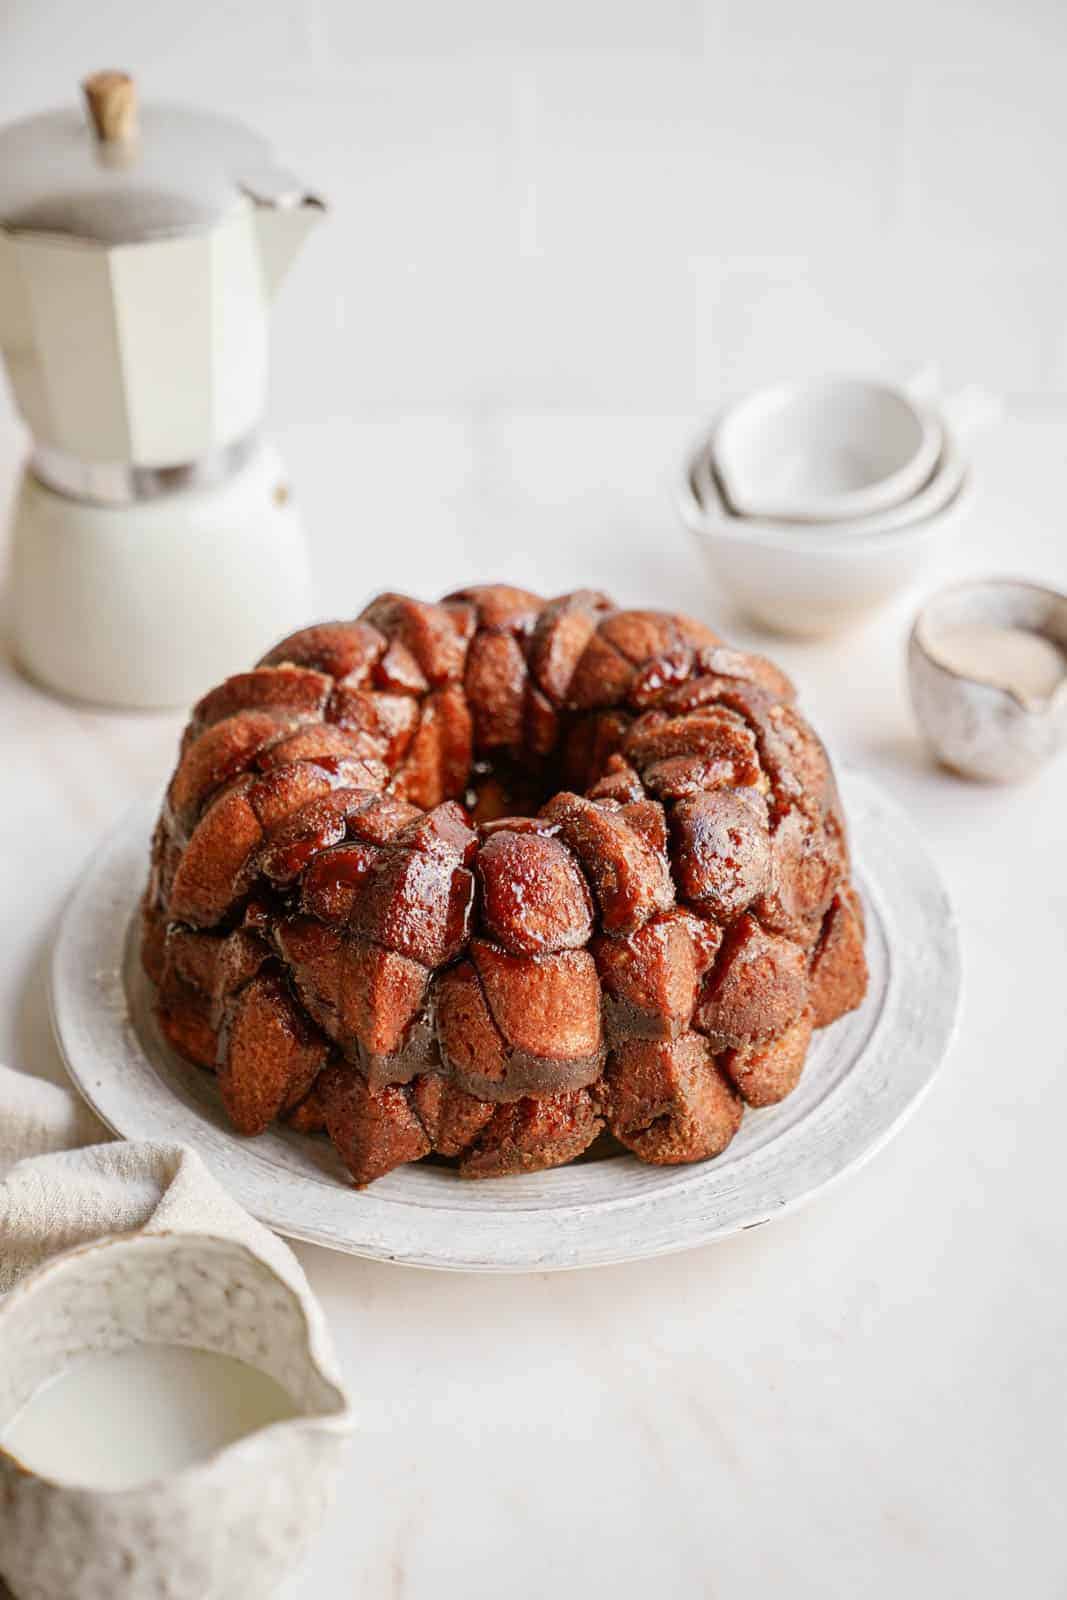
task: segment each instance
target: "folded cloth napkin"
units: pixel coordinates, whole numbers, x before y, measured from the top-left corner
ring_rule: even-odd
[[[0,1065],[0,1294],[51,1255],[101,1236],[142,1230],[148,1232],[181,1231],[227,1237],[245,1245],[277,1272],[304,1301],[312,1298],[301,1268],[289,1248],[227,1195],[193,1150],[164,1141],[125,1142],[115,1139],[71,1091]]]

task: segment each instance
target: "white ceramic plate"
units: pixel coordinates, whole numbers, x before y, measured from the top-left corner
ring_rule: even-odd
[[[864,1007],[816,1036],[800,1086],[782,1105],[746,1113],[741,1130],[724,1155],[703,1165],[659,1169],[620,1153],[529,1176],[470,1182],[428,1161],[400,1169],[361,1193],[344,1184],[340,1161],[326,1140],[275,1129],[255,1140],[243,1140],[228,1127],[212,1076],[186,1064],[165,1045],[152,1018],[150,987],[138,961],[136,908],[145,875],[155,804],[138,806],[103,843],[66,910],[52,958],[53,1025],[72,1077],[87,1101],[110,1127],[126,1137],[179,1141],[195,1148],[233,1195],[252,1213],[282,1234],[362,1256],[441,1268],[493,1271],[538,1271],[617,1262],[682,1250],[766,1221],[809,1197],[882,1146],[928,1087],[951,1039],[959,992],[959,957],[953,917],[937,873],[916,841],[914,825],[867,781],[851,776],[843,786],[860,886],[868,913],[871,984]]]

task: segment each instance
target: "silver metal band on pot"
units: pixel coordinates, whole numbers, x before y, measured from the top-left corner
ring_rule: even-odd
[[[45,488],[71,499],[102,506],[126,506],[178,493],[209,489],[219,486],[244,467],[251,458],[259,442],[259,434],[254,432],[190,462],[158,467],[149,467],[119,462],[87,462],[43,444],[34,444],[29,464],[31,473]]]

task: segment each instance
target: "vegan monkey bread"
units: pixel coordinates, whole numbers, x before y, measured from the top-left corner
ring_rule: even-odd
[[[736,1134],[744,1109],[782,1100],[797,1084],[813,1032],[860,1004],[867,982],[862,909],[850,881],[846,830],[831,766],[785,675],[765,658],[730,648],[699,621],[666,612],[617,609],[603,593],[580,591],[551,600],[499,584],[462,589],[435,605],[384,593],[354,621],[310,625],[205,696],[194,708],[154,835],[141,947],[165,1037],[186,1058],[216,1072],[225,1109],[238,1132],[256,1136],[275,1121],[329,1136],[357,1186],[432,1154],[472,1179],[535,1171],[571,1162],[605,1132],[645,1163],[691,1163],[717,1156]]]

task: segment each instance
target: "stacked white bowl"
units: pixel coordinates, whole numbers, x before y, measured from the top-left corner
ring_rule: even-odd
[[[996,412],[985,393],[971,389],[941,402],[929,393],[932,381],[927,377],[905,386],[869,379],[837,378],[760,390],[726,406],[688,453],[677,489],[681,518],[697,540],[715,578],[750,616],[779,632],[808,636],[830,633],[857,620],[914,579],[937,547],[955,530],[971,499],[971,474],[959,444],[964,433]]]

